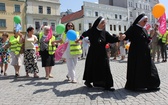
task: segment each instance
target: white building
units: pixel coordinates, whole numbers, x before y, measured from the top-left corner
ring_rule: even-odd
[[[154,5],[158,3],[158,0],[127,0],[128,14],[128,18],[129,16],[128,20],[130,23],[131,25],[133,22],[140,13],[145,13],[148,17],[148,23],[152,25],[156,22],[156,20],[153,16],[152,13],[152,9]]]
[[[153,25],[156,21],[156,20],[153,16],[151,11],[152,11],[153,6],[159,2],[159,0],[99,0],[100,5],[101,4],[104,4],[114,6],[122,7],[127,9],[128,11],[128,21],[130,26],[136,18],[140,13],[145,13],[149,18],[149,24]]]
[[[60,23],[60,17],[61,19],[60,12],[60,4],[59,0],[27,0],[27,10],[26,15],[27,27],[32,26],[35,28],[35,32],[39,32],[41,30],[41,26],[48,25],[52,26],[53,32],[55,31],[55,26]]]
[[[119,7],[107,5],[94,3],[88,2],[83,2],[83,5],[81,10],[66,16],[62,17],[61,22],[65,24],[66,23],[70,21],[72,21],[74,24],[77,32],[78,30],[81,33],[86,30],[90,28],[93,24],[94,22],[99,16],[103,16],[106,20],[107,24],[106,25],[106,30],[110,32],[112,34],[118,34],[120,32],[124,32],[128,27],[128,13],[127,9],[123,8],[124,7]]]

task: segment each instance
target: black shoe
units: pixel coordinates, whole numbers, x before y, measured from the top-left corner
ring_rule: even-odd
[[[3,70],[1,70],[1,75],[3,72]]]
[[[110,91],[115,91],[115,88],[105,88],[105,90]]]
[[[17,72],[15,75],[15,77],[19,77],[20,76]]]
[[[158,87],[154,88],[147,88],[147,91],[151,92],[158,91],[161,89]]]
[[[167,60],[164,60],[164,62],[167,62]]]
[[[86,82],[84,83],[88,88],[92,88],[93,87],[90,83]]]

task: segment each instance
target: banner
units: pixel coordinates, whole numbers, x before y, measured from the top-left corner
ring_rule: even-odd
[[[68,45],[68,41],[67,43],[65,43],[59,46],[58,47],[55,52],[55,60],[58,61],[61,59]]]
[[[167,27],[166,24],[166,14],[164,12],[164,15],[160,17],[158,21],[159,22],[159,26],[158,29],[159,31],[163,36],[166,32]]]

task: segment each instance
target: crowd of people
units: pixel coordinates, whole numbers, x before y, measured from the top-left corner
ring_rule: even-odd
[[[59,40],[56,40],[55,36],[53,36],[47,41],[47,36],[50,30],[50,26],[44,26],[42,32],[40,32],[39,37],[35,36],[33,27],[28,27],[26,35],[21,34],[21,32],[14,30],[14,35],[9,38],[8,33],[3,33],[0,42],[0,56],[1,74],[7,75],[6,71],[10,62],[14,68],[16,77],[20,76],[19,72],[24,58],[24,62],[26,77],[29,77],[30,72],[34,74],[34,78],[38,78],[39,68],[37,64],[37,53],[38,51],[40,55],[43,68],[44,67],[46,75],[45,76],[46,80],[53,77],[52,72],[52,68],[55,64],[55,58],[54,54],[57,46],[59,44],[69,43],[63,55],[64,60],[66,60],[67,68],[67,73],[66,78],[73,83],[77,83],[75,71],[78,60],[81,55],[83,59],[86,59],[84,70],[83,80],[85,80],[84,84],[89,88],[96,87],[101,87],[109,91],[114,91],[113,84],[113,79],[110,68],[110,57],[113,56],[115,61],[120,53],[120,60],[124,60],[128,52],[127,73],[125,89],[134,91],[139,90],[155,91],[159,90],[160,82],[159,75],[156,67],[154,63],[156,52],[157,54],[157,61],[160,62],[160,54],[161,52],[162,62],[167,62],[167,52],[166,52],[168,41],[168,31],[163,35],[160,34],[158,30],[158,24],[155,24],[154,28],[150,32],[150,36],[144,27],[148,21],[148,17],[144,14],[140,14],[126,32],[122,33],[122,31],[119,35],[111,34],[105,30],[106,20],[101,16],[96,19],[92,27],[79,35],[79,32],[76,31],[77,39],[74,41],[69,40],[66,35],[69,30],[75,30],[75,26],[72,22],[68,22],[65,27],[65,31]],[[130,44],[129,51],[125,47],[129,39]],[[38,44],[39,48],[37,51],[35,44]],[[80,45],[82,40],[82,46]]]

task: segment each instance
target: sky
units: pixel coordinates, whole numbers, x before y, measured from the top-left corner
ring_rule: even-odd
[[[79,11],[80,10],[82,5],[83,5],[83,1],[94,2],[98,2],[98,0],[60,0],[61,6],[60,6],[61,8],[61,12],[64,12],[68,10],[66,9],[71,9],[73,13],[74,12]],[[166,8],[166,13],[168,19],[168,5],[167,7],[168,3],[168,0],[159,0],[160,2],[160,3],[164,4]]]

